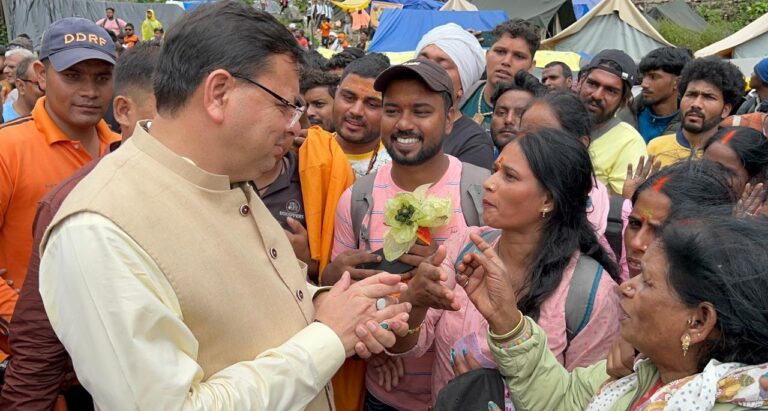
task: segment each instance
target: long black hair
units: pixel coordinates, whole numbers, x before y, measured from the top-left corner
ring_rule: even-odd
[[[562,129],[570,133],[576,138],[587,137],[591,139],[591,135],[592,121],[589,112],[581,100],[574,93],[559,91],[552,91],[542,96],[535,97],[528,106],[527,111],[535,104],[543,104],[549,107],[558,119],[561,125]]]
[[[594,259],[618,282],[620,272],[615,262],[600,245],[593,227],[588,221],[586,212],[589,194],[593,187],[592,164],[586,147],[564,131],[553,129],[540,129],[515,140],[520,146],[534,175],[543,189],[550,194],[555,207],[545,218],[540,245],[531,263],[531,269],[523,288],[529,291],[519,299],[519,308],[527,315],[538,318],[540,307],[555,290],[562,280],[563,272],[571,260],[574,252],[578,250],[582,253]]]
[[[639,186],[632,198],[632,204],[636,203],[638,197],[641,192],[648,190],[654,190],[663,194],[670,199],[672,214],[679,208],[690,211],[713,207],[720,207],[724,209],[735,204],[737,197],[729,183],[729,178],[734,174],[729,170],[715,162],[707,160],[685,160],[662,169],[649,177],[644,183]]]
[[[668,281],[685,306],[694,307],[704,302],[712,303],[717,313],[716,327],[718,334],[707,339],[702,345],[698,366],[700,372],[712,358],[722,362],[737,362],[750,365],[768,363],[768,301],[765,297],[765,291],[768,287],[768,222],[761,218],[739,219],[727,215],[716,218],[674,221],[666,226],[660,238],[669,266]]]
[[[720,130],[705,143],[704,150],[711,146],[714,142],[718,142],[728,147],[733,150],[747,172],[749,180],[761,180],[765,178],[768,167],[768,139],[760,132],[751,128],[745,127],[727,127]]]

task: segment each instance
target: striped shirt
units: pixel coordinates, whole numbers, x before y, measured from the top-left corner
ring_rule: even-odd
[[[430,349],[422,357],[404,359],[405,376],[397,387],[388,392],[376,384],[377,377],[372,368],[367,369],[366,382],[367,389],[378,399],[399,409],[416,410],[427,410],[431,404],[432,366],[434,359],[434,351]],[[446,226],[433,229],[431,233],[434,240],[441,244],[450,237],[464,232],[467,227],[460,205],[460,182],[462,167],[461,161],[454,157],[448,156],[450,161],[448,169],[441,179],[430,187],[426,194],[442,197],[450,196],[452,200],[453,216]],[[387,228],[384,224],[384,208],[387,200],[404,191],[395,184],[391,176],[391,162],[380,167],[376,176],[372,192],[373,204],[372,211],[363,218],[362,224],[366,226],[371,218],[369,237],[372,251],[382,248]],[[351,188],[345,191],[337,204],[332,259],[344,251],[364,248],[362,244],[358,247],[352,226],[350,205],[351,195]]]

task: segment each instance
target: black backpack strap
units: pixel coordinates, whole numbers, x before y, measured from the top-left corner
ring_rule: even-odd
[[[605,236],[618,261],[621,257],[623,253],[622,247],[623,233],[623,227],[622,212],[624,201],[624,197],[612,195],[609,198],[609,211],[607,219],[607,223],[605,232]]]
[[[571,281],[568,293],[566,299],[565,308],[567,343],[569,345],[572,339],[581,332],[588,323],[590,319],[595,300],[603,272],[603,268],[597,261],[586,255],[582,254],[577,261]]]
[[[362,227],[364,216],[372,211],[373,203],[372,191],[377,173],[374,171],[369,174],[358,178],[353,185],[351,191],[350,214],[353,231],[357,247],[359,248],[361,243],[365,245],[366,249],[370,250],[369,235],[369,227]]]
[[[469,163],[463,162],[462,167],[460,183],[460,206],[466,222],[468,226],[483,226],[482,213],[483,209],[482,205],[482,201],[484,193],[483,183],[490,175],[490,171],[484,168]]]

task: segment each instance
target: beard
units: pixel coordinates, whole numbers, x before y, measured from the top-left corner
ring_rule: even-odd
[[[433,158],[442,151],[442,140],[434,144],[428,146],[424,144],[423,134],[414,132],[395,132],[387,139],[382,139],[385,147],[393,162],[402,165],[411,166],[420,165]],[[422,147],[413,158],[403,155],[394,148],[392,143],[395,139],[402,138],[410,138],[418,138],[422,143]]]
[[[601,111],[598,113],[594,113],[589,111],[590,118],[593,125],[598,125],[603,124],[609,120],[614,117],[615,113],[622,107],[619,105],[614,109],[610,111],[605,111],[605,103],[601,101],[596,100],[591,97],[586,97],[588,98],[582,100],[585,106],[592,104],[596,105]]]
[[[701,133],[706,132],[718,126],[723,119],[720,117],[715,117],[707,119],[704,113],[699,110],[689,109],[683,116],[683,123],[682,125],[683,129],[692,133]],[[699,117],[703,119],[701,125],[688,123],[685,119],[690,113],[697,113]]]

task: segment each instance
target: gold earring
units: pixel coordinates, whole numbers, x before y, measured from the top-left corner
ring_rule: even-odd
[[[682,346],[683,356],[685,357],[687,354],[690,344],[691,339],[690,335],[686,333],[682,338]]]
[[[543,219],[547,217],[547,210],[542,210],[541,213],[541,218]]]

